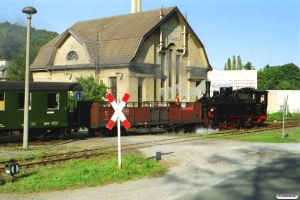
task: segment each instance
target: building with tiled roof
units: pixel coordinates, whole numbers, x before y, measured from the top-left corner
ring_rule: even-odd
[[[65,31],[41,48],[41,49],[33,63],[30,67],[34,81],[64,82],[73,81],[75,77],[82,75],[93,75],[97,81],[101,81],[110,88],[108,92],[112,92],[116,99],[121,99],[126,91],[131,95],[130,101],[142,102],[145,101],[173,101],[176,93],[186,96],[188,100],[193,101],[199,96],[195,90],[202,80],[207,79],[207,72],[213,69],[210,65],[203,45],[186,20],[177,7],[170,7],[161,9],[91,20],[78,22]]]

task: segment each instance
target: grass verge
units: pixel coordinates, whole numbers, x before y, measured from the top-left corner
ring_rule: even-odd
[[[227,134],[215,134],[215,132],[200,134],[193,134],[193,136],[208,138],[212,138],[229,139],[244,141],[260,142],[277,143],[293,143],[300,142],[300,128],[298,127],[296,128],[288,128],[284,130],[284,136],[282,139],[282,129],[266,131],[261,132],[257,132],[241,134],[235,134],[231,135]]]
[[[138,179],[144,177],[150,177],[163,175],[167,170],[158,162],[152,159],[148,159],[143,156],[138,156],[130,155],[122,157],[122,170],[118,170],[118,164],[117,155],[111,152],[103,156],[87,159],[81,159],[71,160],[63,164],[49,165],[45,167],[40,167],[28,169],[21,169],[19,174],[16,174],[17,181],[13,183],[6,181],[0,181],[0,193],[12,193],[16,192],[19,193],[40,192],[58,190],[70,189],[97,186],[113,183],[118,183],[130,180]],[[4,175],[6,179],[11,179],[9,175]]]

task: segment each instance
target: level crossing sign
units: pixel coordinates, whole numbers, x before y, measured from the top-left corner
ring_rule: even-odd
[[[115,123],[118,118],[120,119],[123,125],[126,129],[129,129],[131,126],[129,122],[126,118],[122,111],[128,100],[130,96],[128,93],[125,93],[123,97],[121,103],[120,101],[119,106],[116,102],[112,94],[111,93],[107,93],[109,94],[106,94],[107,99],[108,99],[115,111],[113,115],[108,123],[106,127],[111,130],[113,127]]]
[[[115,111],[113,115],[108,123],[106,127],[111,130],[113,127],[117,119],[118,123],[118,127],[117,125],[118,133],[118,167],[120,171],[122,169],[121,160],[121,142],[120,135],[121,137],[120,125],[120,121],[122,122],[123,126],[127,129],[129,129],[131,126],[122,111],[128,100],[130,96],[128,93],[125,93],[125,94],[122,99],[122,100],[119,104],[119,106],[116,102],[112,94],[111,93],[107,93],[106,96]]]

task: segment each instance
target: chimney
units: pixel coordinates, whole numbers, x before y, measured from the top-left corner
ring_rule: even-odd
[[[131,0],[131,13],[134,13],[141,12],[141,0]]]
[[[210,81],[206,81],[206,90],[205,97],[208,97],[206,98],[210,97],[210,88],[211,82]]]

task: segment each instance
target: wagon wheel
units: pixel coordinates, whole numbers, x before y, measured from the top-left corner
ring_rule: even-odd
[[[45,133],[41,133],[40,135],[36,137],[38,140],[42,141],[46,141],[46,134]]]
[[[121,135],[124,136],[128,136],[128,133],[126,129],[124,128],[126,127],[121,127]]]
[[[62,140],[66,139],[66,134],[64,133],[62,133],[58,135],[58,137],[61,141]]]
[[[33,141],[37,138],[33,137],[35,136],[29,133],[28,135],[28,139],[29,141]]]
[[[168,127],[167,129],[167,133],[171,134],[175,133],[175,128],[173,127]]]
[[[116,131],[114,129],[110,130],[106,128],[102,130],[101,135],[101,136],[105,137],[109,137],[113,136]]]
[[[66,139],[66,138],[72,134],[72,133],[71,129],[64,129],[66,130],[61,130],[59,134],[58,132],[58,138],[62,140]]]
[[[100,130],[96,129],[89,129],[89,133],[94,136],[102,136],[102,132]]]
[[[174,128],[175,133],[177,134],[182,133],[184,133],[184,127],[180,126],[178,126]]]

